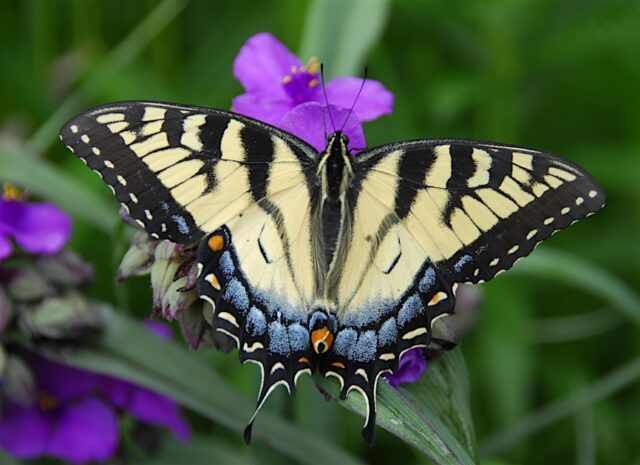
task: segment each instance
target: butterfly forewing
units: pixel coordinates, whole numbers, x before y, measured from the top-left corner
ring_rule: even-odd
[[[102,106],[82,114],[68,122],[60,132],[63,143],[103,178],[132,217],[152,236],[182,243],[198,239],[205,233],[213,231],[259,200],[305,182],[305,170],[312,161],[313,149],[294,137],[258,122],[227,112],[210,109],[151,102],[123,102]]]
[[[433,262],[455,282],[482,282],[511,267],[516,260],[529,254],[535,245],[555,232],[600,209],[605,203],[605,193],[584,170],[554,155],[526,148],[462,140],[425,140],[389,145],[366,152],[356,159],[362,190],[374,192],[377,186],[395,186],[393,200],[389,200],[388,210],[412,236],[418,251]]]

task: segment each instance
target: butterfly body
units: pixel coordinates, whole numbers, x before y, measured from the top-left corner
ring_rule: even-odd
[[[98,107],[71,120],[61,131],[62,141],[103,178],[136,221],[153,237],[178,242],[199,241],[197,291],[214,309],[214,328],[235,340],[242,362],[258,363],[263,374],[256,413],[273,389],[281,384],[292,394],[299,376],[317,371],[339,381],[343,398],[355,389],[364,396],[368,411],[364,434],[369,442],[374,437],[376,384],[383,373],[395,371],[404,351],[433,343],[432,326],[435,320],[454,311],[456,284],[484,282],[510,267],[546,237],[604,206],[604,192],[582,169],[552,154],[503,144],[449,139],[402,142],[369,149],[353,156],[348,149],[348,139],[339,131],[329,137],[326,149],[320,153],[289,133],[228,111],[153,102],[121,102]],[[250,438],[252,418],[244,438]]]

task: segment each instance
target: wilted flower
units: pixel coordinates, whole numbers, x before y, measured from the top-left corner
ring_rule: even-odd
[[[341,77],[328,82],[325,87],[329,108],[327,108],[320,80],[320,66],[317,59],[312,58],[306,66],[270,33],[259,33],[248,39],[234,60],[234,75],[242,84],[247,93],[233,98],[232,109],[237,112],[279,127],[298,136],[320,150],[325,148],[325,128],[338,129],[343,125],[362,85],[362,79],[354,77]],[[379,81],[366,80],[352,114],[343,130],[350,139],[350,147],[365,148],[365,143],[361,122],[373,120],[392,111],[393,105],[393,95]],[[331,117],[336,126],[332,128]]]

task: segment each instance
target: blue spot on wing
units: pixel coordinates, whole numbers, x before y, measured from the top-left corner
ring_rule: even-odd
[[[223,296],[224,300],[230,302],[238,309],[244,311],[248,310],[249,304],[249,299],[246,290],[242,284],[237,279],[233,278],[228,282],[225,288]]]
[[[421,314],[424,310],[420,297],[418,295],[414,294],[407,299],[402,306],[398,314],[398,324],[402,326],[411,321]]]
[[[360,334],[355,349],[353,356],[354,359],[361,362],[366,362],[374,359],[376,354],[377,344],[377,340],[376,336],[375,331],[371,330],[367,330]]]
[[[434,285],[436,278],[436,273],[433,267],[429,267],[425,272],[424,276],[419,283],[419,290],[424,293],[428,293]]]
[[[235,266],[231,257],[229,251],[225,251],[222,255],[219,260],[219,267],[226,279],[230,279],[234,275],[235,271]]]
[[[378,338],[378,342],[381,347],[384,346],[395,343],[397,340],[398,336],[396,324],[396,320],[393,316],[383,323],[380,328]]]
[[[280,322],[274,321],[269,324],[269,349],[271,352],[286,356],[290,355],[290,349],[289,340],[286,327]]]
[[[346,357],[350,355],[354,348],[357,340],[357,332],[349,327],[338,332],[334,344],[334,349],[337,354]]]
[[[289,325],[288,329],[289,337],[289,341],[291,349],[294,352],[306,350],[309,346],[309,333],[307,329],[298,323],[294,323]]]
[[[178,229],[182,234],[187,235],[189,234],[189,228],[186,221],[184,217],[180,215],[175,214],[171,216],[172,220],[176,223]]]
[[[469,255],[464,255],[455,263],[454,268],[456,272],[460,272],[463,266],[472,260],[472,257]]]
[[[267,329],[267,325],[265,316],[259,309],[254,306],[252,306],[247,316],[245,327],[246,332],[254,336],[259,336],[265,333]]]

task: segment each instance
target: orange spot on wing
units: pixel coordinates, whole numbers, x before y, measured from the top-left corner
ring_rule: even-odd
[[[441,301],[447,298],[447,294],[441,291],[439,291],[432,297],[428,304],[430,306],[435,305]]]
[[[345,369],[345,364],[341,362],[334,362],[333,361],[332,366]]]
[[[215,235],[211,237],[210,237],[208,241],[208,245],[212,251],[216,252],[221,250],[223,248],[224,244],[224,240],[223,236],[219,235]]]
[[[306,357],[300,357],[298,360],[299,363],[309,363],[309,359]]]
[[[330,332],[328,328],[325,326],[315,330],[311,334],[311,338],[312,344],[316,353],[323,353],[329,350],[333,343],[334,339],[334,334]],[[323,346],[321,349],[321,345]]]
[[[220,290],[221,288],[219,281],[215,274],[210,274],[205,277],[205,278],[216,290]]]

